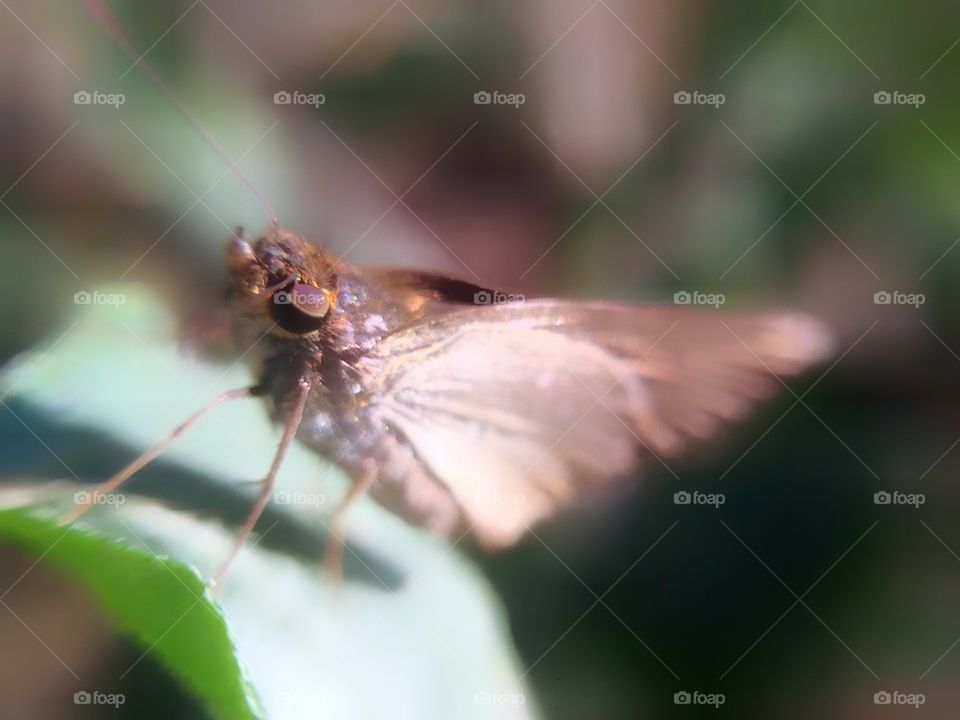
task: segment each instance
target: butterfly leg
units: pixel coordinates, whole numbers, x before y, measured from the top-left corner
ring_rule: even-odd
[[[296,436],[297,431],[301,423],[311,385],[309,381],[302,379],[299,384],[294,404],[286,423],[278,449],[268,473],[262,482],[261,488],[252,508],[239,532],[229,553],[211,581],[211,586],[218,587],[228,572],[235,558],[251,533],[269,501],[278,472],[286,455]]]
[[[353,479],[352,484],[334,512],[328,527],[329,532],[324,554],[324,563],[328,573],[335,587],[341,587],[343,579],[343,557],[345,545],[346,519],[346,514],[352,502],[365,493],[376,477],[376,466],[374,460],[367,460]]]
[[[89,501],[77,504],[69,511],[62,516],[61,522],[72,522],[85,513],[93,504],[96,497],[111,493],[163,452],[178,438],[184,434],[208,413],[226,401],[257,395],[257,387],[246,387],[225,392],[215,398],[194,413],[168,433],[157,443],[142,455],[112,477],[95,487],[89,494]]]

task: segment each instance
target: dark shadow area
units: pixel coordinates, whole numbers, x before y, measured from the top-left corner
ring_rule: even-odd
[[[140,452],[102,433],[59,422],[27,404],[8,398],[9,410],[0,407],[0,447],[5,448],[0,458],[0,477],[12,482],[73,479],[58,457],[85,483],[93,485],[104,480],[138,456]],[[220,522],[229,527],[239,528],[251,509],[251,498],[188,468],[166,461],[161,457],[144,468],[124,486],[125,491],[156,499],[166,505]],[[308,564],[320,563],[328,538],[320,521],[315,528],[308,527],[276,507],[268,505],[258,523],[258,528],[273,527],[262,539],[263,548],[293,556]],[[392,592],[403,584],[403,577],[399,569],[365,548],[351,545],[344,557],[344,574],[347,582],[358,582]],[[38,440],[38,436],[56,450],[56,456]]]

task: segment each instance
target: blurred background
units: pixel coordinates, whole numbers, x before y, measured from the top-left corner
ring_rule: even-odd
[[[502,599],[526,677],[546,718],[661,718],[705,712],[682,701],[722,692],[720,714],[739,717],[955,717],[960,707],[960,528],[957,518],[960,422],[960,248],[960,111],[954,79],[960,68],[960,7],[953,3],[699,2],[543,0],[440,3],[422,0],[249,3],[185,2],[111,4],[139,49],[274,206],[281,222],[353,262],[432,268],[519,293],[670,303],[677,292],[722,293],[728,307],[798,307],[828,319],[837,332],[837,360],[803,377],[718,446],[669,468],[654,466],[622,498],[561,518],[508,552],[492,556],[469,550]],[[266,212],[160,91],[79,4],[7,0],[0,9],[0,288],[0,362],[63,332],[76,293],[122,281],[145,284],[162,295],[201,354],[230,357],[229,343],[219,332],[223,242],[238,224],[256,233],[270,224]],[[0,687],[22,715],[36,717],[62,669],[17,620],[0,610]],[[58,473],[43,460],[45,442],[93,476],[117,466],[123,454],[91,456],[52,428],[42,441],[10,417],[0,420],[0,475]],[[54,573],[36,572],[8,599],[31,625],[57,637],[68,591]],[[190,703],[161,670],[146,662],[136,676],[137,717],[171,716]],[[60,633],[105,670],[137,650],[91,620],[83,635]],[[676,491],[723,493],[721,508],[675,505]],[[875,707],[876,692],[923,694],[923,706]],[[3,551],[0,577],[15,579],[33,562],[15,551]],[[877,492],[923,494],[920,506],[875,503]],[[89,612],[77,595],[70,613]]]

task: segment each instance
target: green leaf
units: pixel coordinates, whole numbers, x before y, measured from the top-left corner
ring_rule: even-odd
[[[213,717],[242,720],[262,717],[254,691],[245,680],[224,620],[197,571],[180,563],[94,534],[77,526],[61,526],[54,519],[26,509],[0,510],[0,538],[4,543],[18,547],[54,566],[82,586],[108,615],[117,627],[138,641],[200,699]]]

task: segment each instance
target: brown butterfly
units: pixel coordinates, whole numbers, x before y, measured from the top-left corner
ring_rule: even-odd
[[[342,538],[343,510],[363,491],[406,520],[442,533],[470,531],[484,547],[499,548],[515,543],[534,524],[662,458],[675,456],[693,440],[709,438],[722,421],[738,419],[779,385],[774,376],[796,374],[829,354],[829,334],[819,321],[790,312],[727,314],[710,310],[542,299],[490,304],[502,294],[465,281],[421,271],[354,268],[279,225],[252,243],[239,231],[227,249],[238,338],[249,353],[258,381],[255,386],[224,394],[198,412],[135,463],[96,490],[110,493],[213,407],[228,399],[259,395],[267,401],[272,418],[286,427],[279,451],[237,545],[242,544],[271,496],[274,480],[288,446],[296,438],[348,472],[354,485],[337,513],[333,531]],[[329,563],[338,569],[342,546],[331,542]]]
[[[276,224],[253,243],[239,230],[226,249],[236,333],[253,364],[257,384],[221,395],[186,421],[138,460],[96,489],[101,493],[112,492],[212,408],[229,399],[258,396],[266,400],[272,418],[285,427],[279,450],[226,566],[253,528],[271,496],[276,474],[291,443],[297,439],[349,473],[354,483],[334,516],[327,563],[339,574],[346,506],[363,491],[408,521],[441,533],[470,532],[489,549],[510,546],[535,524],[661,459],[677,455],[693,441],[710,437],[722,421],[737,420],[779,385],[775,377],[795,374],[829,355],[829,334],[821,323],[803,314],[784,312],[729,314],[711,310],[542,299],[499,302],[505,295],[472,283],[425,271],[355,268]]]

